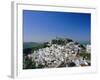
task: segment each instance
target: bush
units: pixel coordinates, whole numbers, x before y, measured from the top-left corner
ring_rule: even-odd
[[[24,56],[25,55],[31,54],[32,50],[32,48],[27,48],[23,49]]]
[[[52,44],[64,45],[66,44],[64,40],[58,39],[60,40],[52,40]]]
[[[91,54],[89,53],[83,52],[85,53],[80,53],[80,56],[86,59],[87,60],[91,60]]]
[[[23,69],[35,69],[36,68],[35,63],[35,62],[30,59],[29,58],[24,56],[23,59]]]

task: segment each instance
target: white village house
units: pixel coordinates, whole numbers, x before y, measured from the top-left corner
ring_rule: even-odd
[[[91,53],[91,45],[87,44],[89,45],[86,45],[86,49],[87,53]]]

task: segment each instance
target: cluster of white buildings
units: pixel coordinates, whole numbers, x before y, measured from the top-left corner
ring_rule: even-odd
[[[86,45],[86,51],[87,53],[91,53],[91,45],[87,44],[89,45]]]
[[[55,67],[59,67],[63,65],[63,67],[68,67],[70,62],[71,64],[72,62],[76,65],[74,66],[79,66],[84,65],[88,66],[88,65],[87,61],[83,59],[83,58],[78,55],[82,49],[83,48],[79,47],[79,44],[75,45],[74,42],[70,42],[65,45],[50,44],[51,46],[50,47],[42,48],[33,52],[33,53],[28,55],[28,57],[32,59],[36,64],[36,68],[37,67],[40,65],[41,65],[48,68],[51,67],[49,68]],[[85,47],[88,48],[85,50],[90,51],[89,48],[90,50],[90,46]]]

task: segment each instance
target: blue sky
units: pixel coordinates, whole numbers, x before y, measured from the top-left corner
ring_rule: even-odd
[[[24,42],[41,42],[48,41],[57,37],[68,38],[70,38],[76,41],[89,41],[90,39],[90,33],[91,19],[91,15],[88,13],[78,13],[62,12],[54,12],[42,11],[38,11],[24,10],[23,13],[23,30]]]

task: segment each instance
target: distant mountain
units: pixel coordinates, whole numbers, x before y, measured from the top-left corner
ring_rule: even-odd
[[[23,49],[28,48],[36,47],[42,45],[42,43],[32,42],[24,42],[23,45]]]
[[[79,41],[79,43],[84,45],[91,44],[91,42],[89,41]]]

